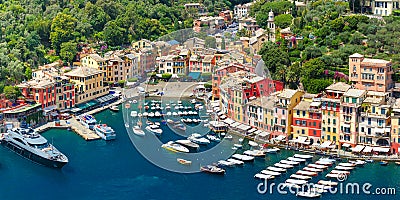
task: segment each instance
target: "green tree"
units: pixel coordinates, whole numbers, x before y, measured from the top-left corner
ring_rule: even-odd
[[[26,66],[25,72],[25,76],[26,80],[30,80],[32,77],[32,69],[28,66],[27,68]]]
[[[4,86],[3,92],[6,98],[12,101],[15,101],[20,94],[20,92],[18,88],[14,86]]]
[[[104,37],[104,39],[109,45],[114,46],[120,45],[127,42],[127,38],[125,29],[119,26],[116,21],[109,21],[105,26],[103,31]]]
[[[290,65],[290,61],[289,54],[281,47],[274,43],[270,42],[266,42],[260,50],[259,53],[261,55],[267,69],[273,74],[276,72],[278,67],[286,66]]]
[[[63,13],[59,13],[53,20],[51,26],[50,38],[52,43],[53,48],[55,49],[57,53],[59,53],[61,44],[68,41],[75,40],[76,36],[75,28],[77,24],[77,19],[72,16],[73,15]]]
[[[277,26],[281,28],[285,28],[291,25],[293,19],[292,15],[288,14],[282,14],[275,17],[275,22],[276,26]]]
[[[71,64],[75,57],[77,52],[77,43],[75,42],[69,41],[61,44],[60,55],[61,59]]]

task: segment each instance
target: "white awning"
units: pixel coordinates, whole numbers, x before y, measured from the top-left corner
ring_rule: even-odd
[[[298,143],[302,143],[302,144],[306,143],[307,137],[301,136],[299,136],[297,140],[298,140]]]
[[[248,143],[249,145],[254,147],[258,146],[258,143],[257,143],[253,141],[249,141]]]
[[[234,123],[230,125],[230,126],[234,128],[240,125],[240,123],[238,122],[234,122]]]
[[[273,138],[277,141],[281,141],[287,137],[283,135],[279,135],[275,138]]]
[[[261,137],[265,137],[270,135],[270,133],[266,132],[262,131],[264,132],[259,133],[258,135]]]
[[[331,141],[325,141],[324,143],[320,145],[320,148],[327,148],[331,145]]]
[[[251,133],[252,133],[258,130],[254,128],[252,128],[246,132]]]
[[[377,152],[381,152],[386,153],[390,151],[390,148],[380,147],[375,147],[374,146],[373,151]]]
[[[373,147],[367,146],[366,146],[363,151],[365,153],[370,153],[373,149]]]
[[[349,147],[352,146],[348,143],[345,143],[341,146],[344,147]]]
[[[230,118],[228,118],[223,121],[223,122],[230,125],[231,124],[235,122],[235,121]]]
[[[357,147],[351,148],[352,152],[361,152],[364,148],[366,146],[360,145],[355,146]]]

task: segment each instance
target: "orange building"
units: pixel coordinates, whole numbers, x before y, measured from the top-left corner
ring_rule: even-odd
[[[355,53],[349,57],[349,80],[354,84],[357,89],[364,90],[382,92],[387,92],[395,86],[392,80],[393,69],[392,68],[392,62],[380,59],[374,59],[364,58],[362,54]]]

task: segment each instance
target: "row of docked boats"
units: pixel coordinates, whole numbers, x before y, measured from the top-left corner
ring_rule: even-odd
[[[160,111],[152,112],[146,112],[140,113],[137,111],[131,111],[130,114],[130,116],[135,118],[136,117],[147,117],[151,118],[155,117],[172,116],[176,117],[181,116],[194,116],[200,114],[196,111],[186,111],[180,112],[182,111],[174,112],[158,112]]]
[[[107,141],[116,139],[116,134],[114,130],[106,124],[97,124],[97,120],[94,117],[94,116],[86,114],[85,114],[78,116],[80,123],[90,130],[94,130],[95,133],[102,138],[102,139]]]

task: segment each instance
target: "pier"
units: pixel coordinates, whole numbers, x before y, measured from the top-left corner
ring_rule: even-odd
[[[80,123],[74,118],[72,118],[68,120],[62,120],[58,121],[61,123],[57,124],[55,123],[57,122],[49,122],[41,126],[34,129],[36,132],[41,133],[53,128],[58,129],[70,129],[77,134],[87,141],[100,139],[100,138],[94,131],[87,128]],[[68,121],[69,123],[66,122]]]

